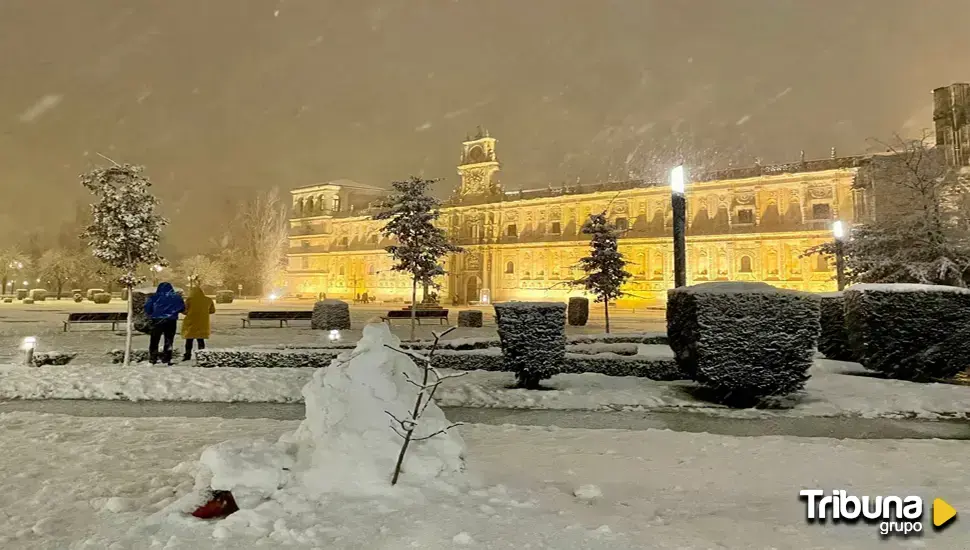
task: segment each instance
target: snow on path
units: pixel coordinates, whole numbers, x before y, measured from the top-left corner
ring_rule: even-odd
[[[770,437],[751,439],[661,431],[573,430],[470,425],[459,428],[468,445],[469,473],[479,480],[471,489],[445,495],[428,494],[422,503],[402,498],[366,499],[308,503],[306,507],[250,512],[250,531],[225,538],[218,524],[185,518],[150,521],[150,516],[191,489],[195,464],[203,447],[233,437],[275,437],[296,427],[297,423],[266,420],[98,419],[24,413],[0,414],[0,469],[5,475],[0,498],[0,548],[23,549],[166,548],[170,549],[277,548],[445,549],[467,544],[479,548],[554,548],[558,550],[712,548],[722,550],[744,548],[811,549],[970,548],[970,530],[958,522],[938,534],[926,527],[921,539],[881,539],[875,525],[808,525],[804,519],[804,504],[796,495],[801,488],[843,488],[857,495],[919,495],[925,498],[943,497],[959,511],[970,509],[968,443],[950,441],[848,441]]]
[[[805,392],[787,404],[790,408],[771,410],[730,410],[698,399],[690,393],[691,382],[660,382],[631,377],[612,377],[596,374],[572,374],[555,376],[548,384],[554,391],[532,391],[509,389],[514,380],[511,373],[473,371],[442,386],[436,395],[437,402],[446,407],[470,407],[573,410],[660,409],[672,408],[735,417],[756,417],[776,415],[947,418],[970,418],[970,387],[942,384],[920,384],[865,376],[860,365],[818,359]],[[138,366],[126,369],[117,365],[101,366],[68,365],[36,368],[17,366],[0,366],[0,399],[85,399],[217,402],[302,402],[301,389],[312,375],[313,369],[156,367]]]

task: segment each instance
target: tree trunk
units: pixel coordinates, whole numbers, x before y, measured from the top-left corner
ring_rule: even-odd
[[[608,335],[610,331],[609,304],[608,299],[605,299],[604,302],[605,324],[605,330]]]
[[[57,300],[60,300],[63,286],[63,282],[59,280],[58,279],[57,286]]]
[[[0,294],[6,293],[7,291],[7,287],[8,277],[4,276],[2,280],[2,288],[0,288]]]
[[[411,315],[410,341],[415,341],[416,323],[416,319],[417,305],[416,301],[417,291],[417,285],[418,281],[416,276],[412,283],[412,292]]]
[[[127,285],[127,310],[126,333],[126,339],[123,366],[126,367],[130,366],[131,358],[132,339],[133,329],[133,309],[132,300],[133,296],[132,289],[132,285]]]
[[[427,281],[423,282],[423,294],[422,303],[427,303],[428,299],[428,297],[429,285]]]

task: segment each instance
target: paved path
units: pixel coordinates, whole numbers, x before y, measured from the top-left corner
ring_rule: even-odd
[[[970,440],[970,424],[964,421],[928,421],[909,419],[828,418],[824,417],[779,417],[751,419],[727,418],[695,413],[628,411],[618,412],[559,410],[530,410],[475,408],[447,408],[445,413],[453,421],[498,425],[507,424],[572,428],[640,430],[653,429],[669,429],[674,431],[742,436],[785,435],[803,437],[826,437],[856,439],[951,439]],[[0,412],[23,411],[91,417],[189,417],[260,418],[283,420],[299,420],[304,418],[304,404],[245,403],[153,402],[68,400],[0,401]]]

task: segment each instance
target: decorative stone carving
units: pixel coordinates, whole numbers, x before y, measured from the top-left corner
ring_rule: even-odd
[[[749,191],[747,192],[740,192],[734,195],[735,201],[739,204],[749,204],[753,203],[754,197],[754,193]]]
[[[813,199],[817,199],[830,198],[833,196],[833,191],[831,187],[809,187],[808,191],[810,195]]]

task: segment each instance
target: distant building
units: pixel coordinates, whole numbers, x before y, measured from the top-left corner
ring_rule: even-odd
[[[936,138],[936,146],[944,148],[947,162],[950,166],[961,167],[970,166],[970,84],[962,83],[956,83],[946,87],[941,87],[934,90],[934,110],[933,114]]]

